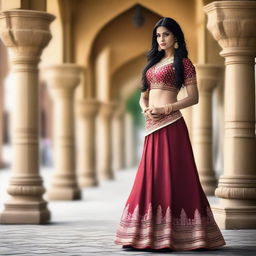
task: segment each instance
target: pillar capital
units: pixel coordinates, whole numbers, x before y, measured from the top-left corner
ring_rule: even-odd
[[[100,117],[108,119],[112,118],[118,105],[118,103],[116,102],[102,102],[100,106],[99,113]]]
[[[78,85],[80,81],[80,76],[83,69],[82,67],[76,64],[70,63],[62,63],[64,64],[59,64],[47,66],[42,68],[43,75],[43,79],[47,80],[47,84],[51,92],[56,97],[73,97],[74,90]]]
[[[215,1],[203,7],[203,9],[208,16],[207,28],[212,34],[215,39],[223,49],[219,54],[223,56],[241,55],[256,56],[256,29],[255,31],[256,23],[256,1]]]
[[[87,98],[89,99],[81,99],[77,100],[76,105],[76,111],[79,118],[91,118],[96,117],[97,114],[99,110],[101,103],[101,102],[95,99],[91,99]]]
[[[4,11],[0,13],[0,30],[1,38],[6,47],[11,48],[11,58],[16,60],[22,58],[25,62],[27,59],[28,63],[32,57],[33,60],[36,57],[40,57],[42,50],[46,47],[52,36],[51,35],[49,27],[50,23],[55,19],[54,15],[44,12],[19,9],[10,10]]]
[[[122,104],[123,105],[119,104],[118,104],[114,112],[114,117],[117,119],[123,118],[124,116],[125,110],[125,106]]]
[[[217,85],[220,80],[220,74],[223,75],[224,69],[225,68],[219,65],[209,64],[195,64],[196,68],[198,84],[198,88],[200,91],[211,92],[212,92]]]

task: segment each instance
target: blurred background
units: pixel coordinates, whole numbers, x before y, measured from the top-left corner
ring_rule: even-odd
[[[25,9],[44,10],[56,16],[50,27],[52,38],[41,57],[40,67],[63,63],[76,63],[82,67],[82,78],[75,91],[74,102],[75,108],[84,108],[76,103],[82,100],[93,99],[92,104],[104,105],[110,103],[116,104],[114,108],[110,110],[112,135],[106,134],[111,137],[111,145],[106,146],[111,153],[112,168],[116,170],[138,164],[143,142],[144,119],[140,112],[139,101],[140,93],[139,89],[142,69],[146,63],[146,54],[151,45],[152,31],[155,23],[162,17],[172,17],[179,23],[184,32],[190,58],[194,64],[212,63],[223,67],[224,59],[219,55],[220,47],[206,29],[206,21],[202,6],[212,1],[187,0],[183,1],[152,1],[148,0],[142,1],[123,1],[107,0],[103,1],[79,0],[71,1],[65,0],[59,1],[55,0],[45,1],[1,1],[1,10],[17,7],[19,2],[21,8]],[[40,130],[41,162],[42,166],[52,166],[54,161],[52,153],[53,131],[53,100],[49,94],[43,72],[40,72]],[[12,102],[12,79],[9,74],[7,49],[1,44],[1,94],[1,113],[0,126],[2,136],[0,142],[0,150],[6,145],[10,145],[10,117]],[[222,168],[222,150],[220,146],[222,139],[223,85],[220,71],[218,85],[212,94],[213,114],[213,161],[215,173],[220,173]],[[182,110],[192,138],[192,107]],[[77,144],[79,144],[79,134],[84,132],[83,128],[79,128],[79,122],[81,118],[77,110],[75,115]],[[101,151],[100,147],[104,145],[104,138],[97,142],[97,137],[100,127],[97,132],[93,133],[97,143],[96,151]],[[10,160],[4,159],[2,154],[1,166],[8,165]],[[186,97],[186,92],[183,88],[179,93],[179,98]],[[95,117],[96,124],[98,117],[99,113]]]
[[[184,33],[190,59],[196,67],[200,103],[181,110],[187,125],[200,178],[205,193],[210,196],[218,195],[226,205],[221,208],[220,221],[222,227],[227,227],[226,211],[233,203],[238,210],[235,218],[230,210],[231,227],[237,227],[238,223],[247,223],[246,214],[240,214],[240,206],[245,205],[245,213],[250,212],[251,216],[255,216],[255,176],[255,34],[254,30],[255,18],[255,1],[165,0],[124,0],[72,0],[0,0],[1,15],[0,20],[0,160],[1,172],[13,170],[13,184],[26,187],[28,192],[35,183],[25,183],[39,171],[47,169],[50,173],[54,174],[51,182],[46,184],[48,196],[46,200],[72,200],[81,198],[80,193],[82,188],[97,187],[103,180],[115,180],[117,174],[138,166],[142,152],[144,137],[144,119],[139,106],[141,74],[146,62],[146,56],[151,47],[152,30],[156,22],[163,17],[171,17],[179,23]],[[178,100],[187,96],[186,89],[180,89]],[[37,135],[39,135],[39,153],[37,146]],[[220,185],[217,189],[219,179],[224,173]],[[227,136],[225,142],[224,130]]]

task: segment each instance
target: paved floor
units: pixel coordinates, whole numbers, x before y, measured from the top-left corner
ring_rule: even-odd
[[[158,252],[123,249],[113,243],[116,228],[119,221],[124,204],[132,185],[136,171],[136,169],[117,171],[115,181],[102,181],[99,187],[89,188],[83,190],[83,199],[79,201],[68,202],[60,201],[51,201],[48,206],[52,214],[51,224],[45,225],[0,225],[0,255],[24,255],[28,256],[41,255],[63,255],[67,256],[98,255],[110,256],[111,255],[160,255],[164,254],[181,255],[193,254],[194,255],[235,255],[239,256],[248,255],[256,256],[256,230],[223,230],[223,234],[228,245],[220,249],[210,251],[206,250],[199,250],[187,252],[180,252],[166,251]],[[5,191],[10,173],[6,170],[0,170],[0,210],[2,211],[4,202],[7,196]],[[43,169],[42,172],[46,188],[48,186],[52,171],[51,169]],[[211,203],[216,202],[216,198],[209,198]]]

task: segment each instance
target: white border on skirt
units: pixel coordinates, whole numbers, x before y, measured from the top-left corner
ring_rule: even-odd
[[[182,115],[180,116],[174,120],[171,120],[171,121],[167,123],[162,125],[163,126],[160,126],[153,130],[145,134],[145,136],[146,136],[156,131],[157,130],[158,130],[176,121],[182,117],[184,117]]]

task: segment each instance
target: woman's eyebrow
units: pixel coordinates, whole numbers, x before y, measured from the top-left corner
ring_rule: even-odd
[[[170,32],[167,31],[165,31],[161,34],[168,33]],[[160,34],[162,33],[158,33],[156,34]]]

